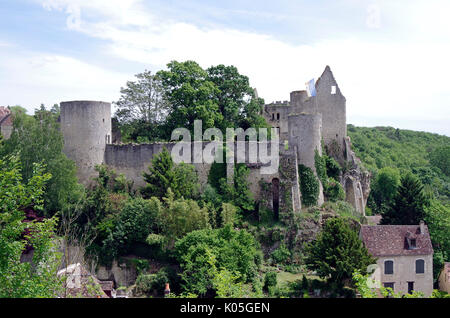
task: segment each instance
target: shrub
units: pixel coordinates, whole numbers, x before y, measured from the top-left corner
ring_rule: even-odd
[[[233,205],[229,203],[222,203],[222,206],[220,214],[221,216],[221,226],[225,226],[229,224],[232,225],[234,224],[236,212],[237,212],[237,208]]]
[[[337,201],[344,200],[345,198],[345,192],[341,184],[337,181],[331,178],[329,178],[327,182],[324,186],[324,193],[326,197],[329,201],[335,202]]]
[[[282,244],[279,248],[274,251],[271,256],[272,256],[273,261],[278,264],[285,263],[289,260],[291,256],[291,252],[288,250],[284,244]]]
[[[264,281],[264,290],[268,291],[270,289],[268,288],[275,287],[277,284],[277,273],[275,272],[268,272],[265,274]]]
[[[341,168],[338,162],[332,157],[328,156],[324,156],[325,158],[326,172],[328,177],[337,180],[339,180],[340,174],[342,169]]]
[[[211,255],[215,260],[214,266],[221,269],[225,269],[230,273],[239,277],[236,282],[250,282],[256,274],[256,271],[261,262],[261,254],[259,251],[259,245],[251,234],[244,230],[234,230],[229,224],[223,228],[219,229],[210,229],[194,231],[177,241],[175,245],[176,256],[183,271],[181,276],[183,283],[183,288],[187,291],[202,295],[214,289],[211,276],[212,270],[212,265],[210,262]]]
[[[169,282],[168,274],[165,269],[161,269],[155,274],[146,274],[142,273],[138,275],[135,283],[136,287],[136,291],[138,294],[151,295],[149,294],[164,295],[165,284]]]

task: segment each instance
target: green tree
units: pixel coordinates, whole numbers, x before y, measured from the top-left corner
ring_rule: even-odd
[[[0,159],[0,293],[0,298],[9,297],[13,298],[24,297],[56,297],[61,290],[62,283],[56,274],[58,268],[60,255],[56,252],[56,245],[54,241],[56,218],[46,219],[42,222],[24,222],[25,216],[24,209],[42,209],[44,189],[44,185],[51,178],[50,174],[45,173],[42,166],[35,164],[32,174],[26,183],[23,180],[20,163],[17,158],[11,157],[4,159]],[[28,262],[21,262],[21,255],[27,246],[31,246],[34,250],[32,265]]]
[[[264,277],[264,289],[267,291],[269,291],[269,289],[276,286],[277,284],[277,273],[275,272],[267,272]]]
[[[223,228],[219,229],[209,229],[191,232],[181,239],[176,242],[175,247],[177,258],[183,271],[181,275],[183,283],[182,285],[185,291],[203,295],[212,290],[217,290],[213,278],[213,266],[211,263],[211,254],[215,259],[214,265],[221,269],[225,269],[229,273],[236,277],[235,283],[242,282],[250,282],[255,275],[257,270],[261,263],[261,254],[259,251],[259,246],[252,235],[244,230],[234,230],[229,224]]]
[[[320,277],[326,278],[331,282],[339,286],[343,286],[345,282],[352,278],[352,275],[355,270],[365,271],[368,265],[376,263],[376,260],[371,256],[363,245],[356,232],[341,218],[333,218],[327,220],[322,230],[314,241],[307,246],[305,250],[305,262],[308,268],[317,272]]]
[[[45,163],[46,172],[50,173],[53,176],[45,186],[44,200],[45,214],[50,216],[63,209],[66,204],[78,198],[82,189],[77,183],[76,172],[76,168],[74,162],[68,159],[63,152],[63,139],[57,119],[57,110],[49,111],[42,105],[40,109],[36,111],[34,116],[28,116],[20,110],[14,111],[14,129],[10,139],[4,142],[4,146],[2,151],[3,155],[17,154],[21,162],[23,180],[27,182],[33,175],[34,164],[39,163]]]
[[[348,125],[348,134],[352,142],[352,148],[357,156],[368,170],[376,177],[378,170],[385,167],[390,167],[397,168],[403,174],[409,171],[413,172],[420,180],[426,188],[433,191],[435,196],[442,203],[447,205],[450,201],[450,179],[441,168],[446,167],[437,162],[445,163],[445,158],[448,162],[449,155],[445,155],[445,149],[449,146],[450,137],[431,133],[406,130],[400,130],[390,127],[376,127],[372,128],[356,127],[352,125]],[[377,208],[372,197],[376,193],[372,190],[368,199],[368,206],[378,213]],[[444,161],[431,159],[436,155]]]
[[[254,199],[253,194],[250,189],[250,185],[248,179],[250,173],[250,169],[244,164],[236,164],[234,170],[234,176],[233,183],[229,184],[225,178],[220,179],[220,183],[221,193],[223,197],[225,202],[229,202],[238,208],[242,212],[250,212],[254,211],[254,207],[255,203]]]
[[[206,70],[208,74],[207,79],[215,84],[218,89],[216,95],[220,112],[224,118],[218,127],[225,133],[226,128],[232,128],[240,127],[244,129],[251,127],[264,127],[269,128],[265,120],[261,115],[264,103],[264,101],[256,96],[254,89],[250,87],[248,77],[240,74],[235,66],[216,65],[211,67]]]
[[[220,124],[224,118],[219,109],[218,102],[216,97],[219,92],[218,88],[212,81],[208,80],[208,73],[199,66],[196,62],[192,61],[181,62],[173,61],[167,65],[168,71],[160,71],[156,74],[161,80],[171,107],[170,108],[166,123],[165,138],[170,139],[173,129],[181,127],[186,128],[193,132],[194,120],[202,120],[203,125],[203,129],[211,128]]]
[[[408,173],[401,178],[401,184],[399,185],[397,193],[394,198],[392,206],[383,214],[381,224],[387,224],[410,225],[419,224],[420,221],[424,219],[424,211],[427,201],[423,191],[423,186],[418,178],[411,173]]]
[[[115,116],[124,135],[125,140],[129,139],[137,142],[139,138],[145,138],[149,141],[160,139],[161,132],[159,128],[165,122],[169,109],[169,104],[165,96],[165,92],[160,79],[147,70],[136,75],[137,81],[128,81],[125,88],[121,88],[121,98],[116,102],[117,108]]]
[[[444,147],[439,147],[435,149],[431,152],[429,156],[430,158],[430,163],[434,166],[439,168],[446,176],[450,176],[450,146],[442,146]]]
[[[436,200],[432,200],[430,204],[425,209],[425,221],[428,227],[434,250],[433,264],[434,276],[435,280],[437,279],[444,262],[450,262],[450,206],[445,206]]]
[[[175,240],[182,237],[186,234],[195,230],[206,229],[211,228],[208,211],[206,207],[200,208],[196,201],[183,199],[175,200],[171,189],[169,188],[167,196],[164,200],[164,205],[159,216],[163,232],[170,241],[170,247]]]
[[[391,167],[385,167],[380,169],[377,174],[371,190],[373,198],[377,206],[377,210],[381,212],[385,211],[393,202],[394,197],[397,193],[398,186],[400,185],[400,173],[398,169]]]
[[[169,187],[171,188],[176,198],[194,198],[198,196],[199,190],[198,178],[194,166],[183,163],[178,164],[180,165],[175,165],[171,156],[168,150],[165,147],[161,153],[153,157],[152,164],[149,168],[149,173],[144,172],[143,177],[147,184],[141,191],[145,198],[149,198],[155,196],[161,199],[167,195]]]

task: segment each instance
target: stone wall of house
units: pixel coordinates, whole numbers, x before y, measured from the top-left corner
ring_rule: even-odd
[[[378,281],[383,285],[383,283],[394,283],[394,292],[406,294],[408,291],[408,282],[414,282],[414,290],[422,292],[427,296],[431,296],[433,289],[433,262],[432,255],[422,256],[419,255],[415,256],[399,256],[379,257],[377,261],[378,268],[371,277]],[[388,260],[394,261],[394,268],[392,276],[384,274],[384,262]],[[425,269],[424,274],[416,274],[415,265],[415,261],[422,258],[425,262]]]
[[[441,272],[439,276],[438,282],[439,286],[439,290],[444,291],[448,293],[450,293],[450,271],[447,269],[450,268],[450,265],[446,265]]]
[[[11,125],[7,125],[5,124],[0,126],[0,132],[3,137],[5,140],[9,139],[11,135],[13,130],[13,126]]]

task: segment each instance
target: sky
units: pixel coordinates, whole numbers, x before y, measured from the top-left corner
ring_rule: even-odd
[[[155,72],[165,68],[170,61],[196,60],[203,68],[220,64],[236,66],[240,73],[249,77],[251,85],[266,102],[289,100],[290,91],[305,89],[305,83],[313,78],[317,79],[329,64],[347,102],[347,122],[359,126],[385,126],[431,132],[450,136],[450,61],[450,0],[317,0],[313,1],[299,0],[229,0],[225,1],[181,0],[1,0],[0,5],[0,105],[20,105],[28,109],[30,113],[42,103],[48,106],[68,100],[98,100],[113,102],[120,98],[120,89],[138,73],[148,70]]]

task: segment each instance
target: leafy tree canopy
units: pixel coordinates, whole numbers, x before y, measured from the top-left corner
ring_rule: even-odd
[[[68,159],[63,152],[63,138],[57,120],[59,113],[59,108],[56,104],[50,111],[46,110],[43,104],[40,109],[36,110],[34,116],[27,115],[19,108],[14,111],[14,129],[10,138],[4,142],[4,146],[0,153],[4,155],[18,154],[22,167],[21,172],[25,183],[34,175],[34,165],[37,163],[45,163],[46,172],[50,173],[53,176],[45,186],[44,199],[45,213],[50,216],[63,209],[65,205],[77,198],[82,190],[81,186],[77,184],[76,169],[74,162]]]
[[[256,96],[254,91],[249,85],[249,78],[240,74],[236,67],[220,65],[213,66],[205,70],[197,63],[193,61],[178,62],[173,60],[167,66],[168,70],[162,70],[153,75],[149,71],[136,75],[138,80],[134,82],[128,82],[126,88],[122,88],[120,101],[116,102],[118,108],[116,115],[125,140],[138,141],[170,140],[172,131],[176,128],[183,127],[193,132],[193,125],[195,120],[202,120],[204,129],[215,127],[221,129],[225,134],[225,129],[229,127],[240,127],[246,129],[250,127],[269,127],[261,113],[264,101]]]
[[[54,242],[56,219],[47,219],[42,222],[24,222],[25,218],[24,209],[42,209],[44,189],[45,184],[52,176],[44,172],[43,166],[35,164],[32,173],[27,182],[23,181],[20,162],[17,158],[9,157],[0,160],[0,287],[0,298],[43,297],[56,297],[63,285],[56,275],[58,268],[60,255],[55,252],[56,246]],[[28,245],[34,249],[33,260],[33,266],[28,262],[21,262],[21,256]]]
[[[183,270],[182,279],[184,283],[184,290],[203,295],[216,288],[214,278],[212,274],[214,266],[218,268],[225,268],[228,274],[235,276],[234,283],[247,282],[253,278],[261,261],[261,255],[258,250],[259,246],[252,235],[244,230],[235,230],[229,225],[223,228],[211,230],[210,229],[191,232],[181,239],[176,242],[175,246],[177,258]],[[211,255],[214,256],[215,261],[211,264]]]

